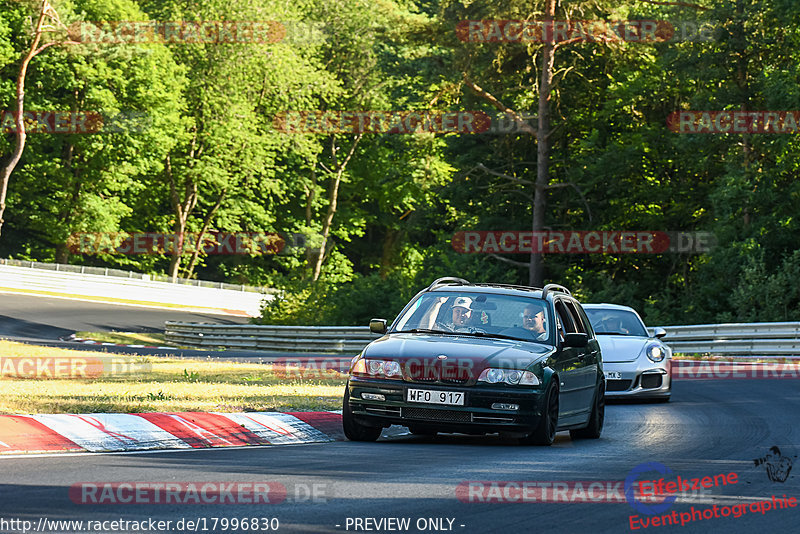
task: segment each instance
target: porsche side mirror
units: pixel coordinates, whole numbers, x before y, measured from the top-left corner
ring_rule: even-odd
[[[387,330],[387,319],[371,319],[369,325],[370,331],[377,334],[385,334]]]
[[[660,327],[656,327],[655,329],[654,327],[654,337],[659,338],[661,338],[667,335],[667,334],[666,330]]]

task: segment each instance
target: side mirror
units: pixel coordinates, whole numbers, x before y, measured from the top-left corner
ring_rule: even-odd
[[[385,334],[387,330],[387,319],[371,319],[369,325],[370,331],[377,334]]]
[[[588,334],[584,333],[566,333],[564,336],[564,340],[563,345],[566,347],[571,347],[582,348],[588,346]]]
[[[654,337],[659,338],[661,338],[667,335],[667,334],[666,330],[660,327],[656,327],[655,329],[654,327]]]

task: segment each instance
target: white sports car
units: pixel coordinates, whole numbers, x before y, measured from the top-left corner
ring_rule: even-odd
[[[671,395],[671,366],[672,350],[659,340],[667,334],[663,328],[655,328],[653,337],[636,311],[630,307],[612,304],[584,304],[583,308],[588,316],[600,344],[606,381],[606,398],[649,398],[668,402]]]

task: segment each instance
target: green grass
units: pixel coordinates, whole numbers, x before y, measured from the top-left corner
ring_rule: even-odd
[[[284,378],[269,365],[206,360],[146,357],[133,357],[134,363],[150,369],[137,375],[121,375],[71,379],[63,378],[43,379],[0,377],[0,413],[8,414],[109,412],[114,413],[131,413],[157,411],[300,411],[340,409],[345,380],[344,375],[335,375],[330,379],[312,379]],[[0,340],[0,358],[95,358],[103,354],[27,345]],[[120,359],[119,355],[103,357]]]

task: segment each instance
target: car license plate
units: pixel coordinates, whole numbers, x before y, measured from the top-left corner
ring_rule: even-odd
[[[407,398],[408,402],[414,402],[449,405],[455,405],[464,406],[464,394],[461,392],[441,391],[418,389],[408,389]]]
[[[605,372],[605,377],[608,379],[621,379],[621,372]]]

